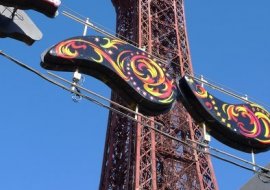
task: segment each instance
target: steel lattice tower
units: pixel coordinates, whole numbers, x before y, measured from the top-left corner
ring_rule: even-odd
[[[152,189],[173,190],[192,190],[205,189],[209,190],[218,189],[210,159],[208,155],[201,153],[154,132],[118,114],[111,112],[109,118],[104,153],[104,157],[100,185],[100,190],[148,190]],[[193,75],[191,60],[186,28],[183,0],[112,0],[114,6],[117,14],[117,32],[119,37],[123,37],[131,43],[136,42],[141,48],[145,48],[148,52],[164,60],[168,60],[168,66],[176,80],[185,74]],[[189,139],[201,142],[203,139],[203,134],[201,128],[195,124],[179,100],[169,113],[154,117],[155,121],[162,123],[165,127],[159,129],[173,136],[183,140]],[[124,105],[129,106],[116,94],[112,92],[112,100],[119,102]],[[143,121],[154,127],[159,127],[150,121]],[[139,116],[137,120],[143,120]],[[127,114],[134,117],[134,115],[127,113]]]

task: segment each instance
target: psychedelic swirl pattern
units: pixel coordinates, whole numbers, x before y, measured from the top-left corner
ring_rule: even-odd
[[[52,48],[45,54],[49,54],[50,58],[46,60],[46,64],[49,64],[53,58],[61,58],[67,60],[71,60],[75,65],[77,60],[85,60],[89,64],[96,64],[104,66],[107,70],[103,72],[108,72],[108,67],[111,72],[116,73],[126,83],[142,97],[139,97],[145,99],[153,105],[158,104],[162,107],[170,107],[176,97],[176,84],[170,75],[166,71],[165,67],[149,54],[120,40],[106,37],[92,36],[88,36],[86,37],[75,37],[61,42]],[[127,89],[124,91],[128,91],[131,89]],[[110,72],[105,74],[110,75]]]
[[[194,93],[200,102],[210,114],[222,124],[225,128],[229,129],[232,133],[229,138],[236,136],[240,138],[245,137],[242,139],[235,139],[235,141],[239,141],[239,144],[246,144],[248,146],[255,146],[254,149],[259,148],[257,149],[263,148],[261,149],[269,148],[270,144],[270,114],[265,109],[260,106],[256,104],[229,104],[222,101],[216,98],[212,95],[204,88],[199,83],[188,77],[186,78]],[[247,141],[243,142],[244,139]]]

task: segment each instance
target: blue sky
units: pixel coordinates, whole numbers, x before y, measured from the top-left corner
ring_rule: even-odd
[[[0,74],[2,78],[0,97],[2,101],[0,111],[0,190],[75,190],[98,189],[107,121],[108,111],[83,99],[80,103],[74,103],[71,98],[71,94],[52,85],[1,57],[0,58]],[[187,22],[193,67],[196,74],[202,74],[207,78],[255,99],[270,106],[270,95],[268,75],[270,56],[270,23],[269,0],[262,0],[255,2],[250,0],[204,1],[188,0],[186,4]],[[46,72],[39,65],[41,53],[50,46],[64,39],[82,34],[83,26],[67,18],[60,14],[56,19],[49,19],[42,15],[31,11],[27,11],[43,32],[44,38],[32,46],[27,46],[20,42],[10,39],[0,39],[0,49],[26,63],[42,72]],[[63,0],[62,10],[67,10],[67,6],[114,32],[115,29],[115,12],[110,0],[82,1]],[[215,159],[213,159],[213,163],[220,190],[238,189],[251,177],[252,173]],[[90,77],[86,77],[84,86],[107,97],[110,97],[110,89],[102,83]],[[250,155],[233,150],[213,140],[211,146],[224,150],[251,161]],[[261,165],[265,165],[270,162],[270,152],[256,155],[256,161]],[[71,79],[72,73],[56,73]],[[87,34],[95,34],[91,29]]]

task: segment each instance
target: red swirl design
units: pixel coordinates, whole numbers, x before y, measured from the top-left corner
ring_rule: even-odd
[[[201,85],[197,84],[196,85],[196,91],[195,92],[196,96],[198,96],[200,98],[207,98],[208,97],[208,93],[205,88],[204,89]]]
[[[57,56],[68,59],[74,58],[78,56],[79,55],[78,50],[81,49],[85,50],[88,47],[84,44],[80,45],[77,45],[76,41],[70,40],[66,41],[62,41],[64,42],[58,44],[55,49]]]
[[[194,101],[193,97],[188,103],[192,105],[192,108],[201,106],[200,108],[206,111],[202,111],[200,117],[201,117],[199,122],[203,121],[211,127],[213,132],[211,134],[219,140],[223,141],[230,146],[237,149],[247,151],[253,150],[256,152],[261,152],[270,149],[270,113],[266,110],[260,106],[256,104],[228,104],[220,100],[211,94],[205,89],[196,81],[190,78],[186,78],[189,86],[193,93],[196,97],[198,101]],[[224,136],[219,134],[224,131]],[[194,117],[198,117],[196,112]],[[188,97],[185,98],[189,101]],[[189,94],[185,95],[188,96]]]
[[[230,105],[224,104],[223,107],[223,111],[227,114],[228,118],[228,121],[232,121],[236,123],[240,130],[240,133],[247,137],[252,138],[254,138],[264,143],[270,143],[270,137],[269,133],[270,123],[269,117],[268,117],[263,113],[262,113],[260,109],[253,109],[259,111],[252,111],[252,108],[254,108],[254,105],[249,108],[247,106],[241,105]]]
[[[162,67],[159,66],[154,60],[143,55],[136,55],[130,58],[131,69],[137,79],[142,82],[142,83],[144,90],[148,92],[151,96],[156,97],[157,97],[163,101],[161,102],[169,102],[173,101],[173,97],[174,89],[175,88],[173,80],[168,78],[165,74]]]
[[[210,110],[214,109],[213,108],[212,102],[211,104],[208,100],[206,103],[205,101],[205,106]]]
[[[152,101],[156,101],[162,103],[170,103],[174,101],[175,95],[175,91],[176,87],[174,81],[170,77],[166,76],[162,67],[147,54],[141,51],[134,52],[134,51],[126,49],[122,51],[118,50],[122,48],[120,47],[126,44],[122,41],[107,38],[103,38],[98,40],[99,43],[88,40],[78,39],[73,39],[64,41],[56,46],[54,50],[58,57],[61,57],[67,59],[77,58],[80,56],[87,56],[91,60],[95,62],[103,64],[107,61],[112,68],[120,77],[131,85],[132,85],[135,90],[143,96],[148,98]],[[95,54],[89,57],[89,49],[92,49]],[[113,52],[115,54],[112,56]]]

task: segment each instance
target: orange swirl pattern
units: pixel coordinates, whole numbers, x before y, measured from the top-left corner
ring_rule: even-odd
[[[197,84],[196,87],[197,90],[195,91],[196,95],[200,98],[207,98],[208,96],[208,92],[205,90],[207,89],[205,89],[200,85]]]
[[[68,59],[74,58],[79,56],[79,51],[78,53],[77,49],[84,49],[84,51],[87,47],[87,46],[83,44],[84,45],[77,45],[76,42],[72,41],[73,40],[67,40],[69,41],[65,41],[57,45],[55,49],[57,55],[60,57]]]
[[[256,116],[255,113],[250,110],[247,106],[241,105],[231,105],[223,104],[223,110],[228,116],[228,121],[232,121],[236,122],[240,130],[240,133],[247,137],[251,138],[255,138],[259,136],[260,135],[262,131],[261,127],[262,127],[259,120]],[[245,123],[247,123],[250,125],[245,125]]]
[[[151,95],[150,98],[153,97],[158,97],[163,100],[160,101],[167,103],[172,102],[174,97],[172,92],[174,92],[174,87],[175,89],[174,83],[172,79],[167,78],[164,72],[165,69],[158,65],[154,60],[147,57],[143,55],[135,55],[131,57],[130,62],[130,67],[137,79],[142,82],[142,84],[145,90]]]
[[[166,70],[165,68],[148,54],[147,53],[129,45],[122,41],[114,39],[97,37],[93,38],[81,37],[79,38],[75,38],[61,42],[54,48],[51,50],[59,57],[66,59],[84,59],[86,58],[92,62],[99,63],[113,70],[135,90],[142,96],[154,102],[158,102],[162,104],[170,104],[175,100],[176,94],[176,86],[174,81],[169,74],[165,74]]]
[[[218,122],[220,129],[212,128],[212,130],[219,130],[218,134],[219,133],[226,130],[226,135],[230,134],[228,137],[224,136],[226,143],[230,139],[235,138],[233,141],[239,142],[239,146],[243,146],[245,144],[250,147],[261,149],[266,149],[270,148],[270,114],[265,109],[260,106],[256,104],[229,104],[222,101],[212,95],[204,88],[197,82],[186,76],[188,83],[194,94],[204,108],[212,117],[209,121],[210,125],[215,119],[215,126],[212,127],[217,127]],[[240,141],[236,139],[240,137]],[[241,150],[246,148],[240,148]]]
[[[227,104],[208,93],[206,89],[202,87],[199,83],[196,82],[189,79],[189,83],[193,86],[194,93],[207,110],[225,126],[230,129],[235,133],[240,134],[249,139],[253,139],[260,142],[264,144],[270,144],[270,115],[266,110],[259,106],[255,104]]]

